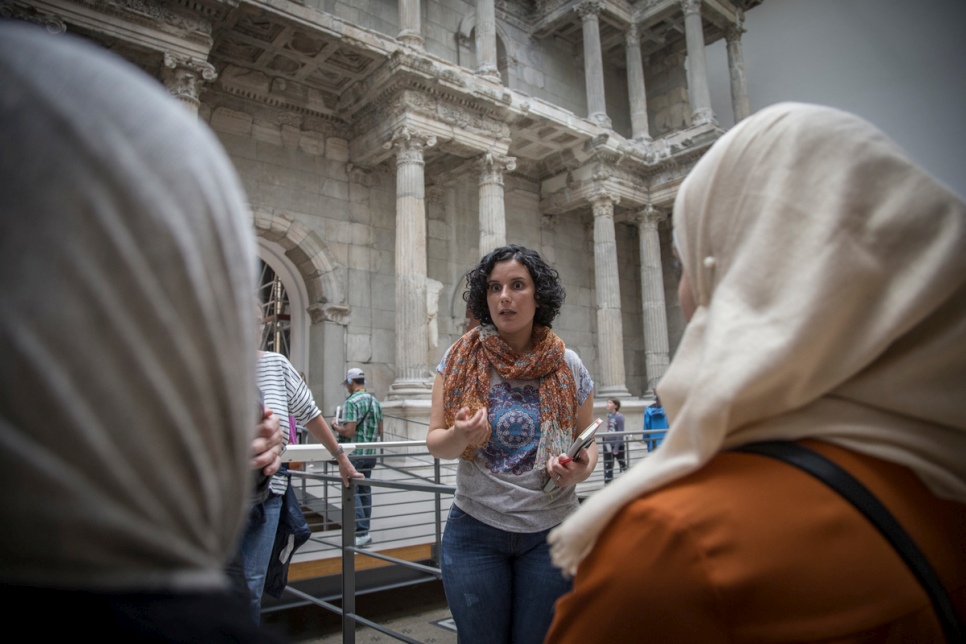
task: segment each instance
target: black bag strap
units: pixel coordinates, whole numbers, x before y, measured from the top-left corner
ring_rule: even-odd
[[[866,487],[840,466],[817,452],[797,443],[788,441],[764,441],[739,446],[729,451],[757,454],[781,460],[810,474],[827,485],[851,503],[872,523],[899,554],[926,592],[940,621],[947,642],[958,643],[966,642],[966,626],[956,613],[948,596],[937,575],[914,541],[885,507]]]

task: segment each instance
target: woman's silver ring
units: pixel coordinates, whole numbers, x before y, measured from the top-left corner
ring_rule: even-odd
[[[561,475],[559,475],[556,477],[556,481],[559,482],[561,479]]]

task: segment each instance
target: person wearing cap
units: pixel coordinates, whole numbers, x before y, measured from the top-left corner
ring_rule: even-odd
[[[344,404],[342,418],[334,417],[332,427],[339,435],[340,442],[368,443],[381,441],[383,434],[383,413],[379,401],[365,389],[365,374],[360,368],[350,368],[343,383],[349,394]],[[356,520],[355,545],[360,548],[371,543],[370,528],[372,498],[371,486],[359,484],[355,497],[355,510]],[[365,478],[371,478],[372,472],[376,464],[376,447],[356,447],[352,460],[357,471],[363,474]]]

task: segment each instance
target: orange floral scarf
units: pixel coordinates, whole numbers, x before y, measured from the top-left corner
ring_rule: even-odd
[[[454,426],[456,413],[465,405],[472,413],[481,408],[487,408],[490,383],[490,369],[494,368],[506,380],[539,380],[540,415],[541,432],[535,465],[539,469],[544,469],[549,458],[566,450],[574,438],[578,404],[576,383],[572,371],[564,359],[565,343],[547,327],[535,326],[532,335],[533,348],[522,356],[508,346],[492,325],[484,325],[467,332],[450,349],[443,375],[444,420],[448,426]],[[481,444],[468,446],[460,457],[470,460],[474,458],[477,450],[488,442],[490,433]]]

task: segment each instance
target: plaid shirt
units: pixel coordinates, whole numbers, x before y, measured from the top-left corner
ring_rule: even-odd
[[[344,406],[342,422],[357,422],[355,437],[351,440],[345,437],[340,437],[341,442],[369,443],[379,441],[378,426],[383,417],[382,408],[377,399],[365,390],[355,392],[346,399]],[[362,456],[376,455],[376,448],[357,448],[353,455]]]

